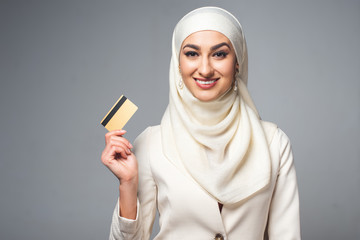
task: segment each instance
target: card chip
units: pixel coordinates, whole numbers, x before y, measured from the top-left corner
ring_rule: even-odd
[[[133,115],[137,110],[138,108],[137,106],[124,96],[122,95],[114,105],[100,123],[108,130],[111,131],[119,129],[122,129],[128,121]]]

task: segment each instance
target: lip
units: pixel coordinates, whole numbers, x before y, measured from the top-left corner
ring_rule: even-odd
[[[196,84],[197,84],[197,86],[204,90],[209,89],[216,85],[216,84],[219,79],[220,78],[192,78],[194,79]]]

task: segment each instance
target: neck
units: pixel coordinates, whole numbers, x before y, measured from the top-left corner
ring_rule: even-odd
[[[187,112],[191,117],[194,120],[199,124],[208,125],[208,126],[215,125],[222,121],[228,114],[237,96],[236,92],[232,91],[232,86],[221,96],[217,99],[212,101],[206,102],[201,101],[194,97],[185,86],[183,93],[181,94],[184,102],[185,108]]]

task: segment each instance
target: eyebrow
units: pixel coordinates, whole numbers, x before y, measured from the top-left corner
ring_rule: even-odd
[[[223,46],[227,46],[230,50],[231,49],[229,45],[230,44],[225,43],[227,42],[224,42],[217,44],[213,46],[209,49],[214,50],[215,50]],[[186,44],[183,48],[184,50],[187,46],[188,47],[198,50],[200,49],[200,47],[196,45],[192,44]]]
[[[215,50],[223,46],[227,46],[230,50],[231,49],[229,45],[225,42],[221,42],[223,43],[220,43],[216,45],[215,44],[212,48],[211,46],[211,50]]]
[[[200,48],[199,46],[192,44],[187,44],[182,48],[185,49],[187,47],[193,48],[197,50],[201,49]]]

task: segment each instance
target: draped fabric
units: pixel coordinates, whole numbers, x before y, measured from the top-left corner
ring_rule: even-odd
[[[205,7],[194,10],[183,17],[175,27],[172,40],[172,56],[170,64],[169,84],[170,90],[169,103],[161,122],[162,148],[165,155],[180,171],[189,176],[209,194],[219,202],[225,204],[232,204],[250,196],[265,187],[269,184],[271,172],[269,148],[259,116],[254,104],[247,90],[248,64],[246,43],[241,26],[235,17],[225,10],[215,7]],[[231,89],[214,101],[203,102],[194,97],[185,86],[180,88],[178,83],[182,80],[179,70],[179,53],[182,42],[191,34],[202,30],[210,30],[217,31],[223,34],[229,39],[233,46],[239,66],[239,72],[235,77],[238,83],[237,90]]]

